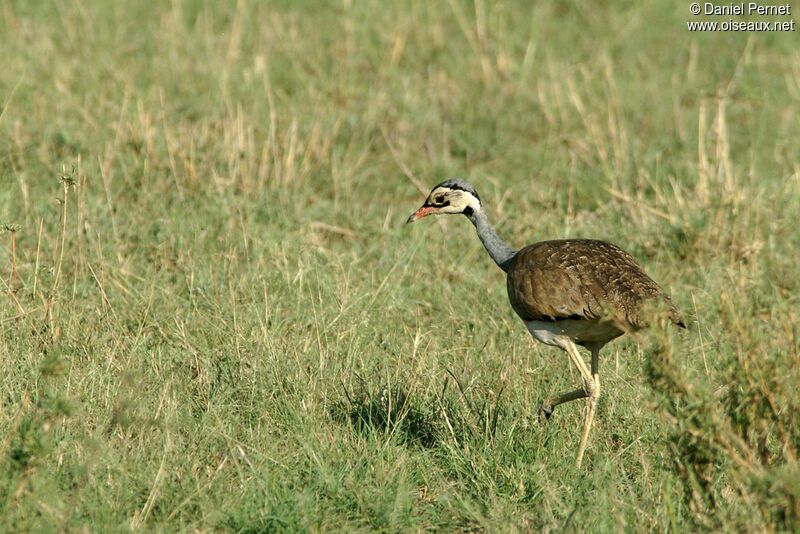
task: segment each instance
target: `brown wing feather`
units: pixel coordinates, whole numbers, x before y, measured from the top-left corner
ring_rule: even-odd
[[[554,321],[564,319],[585,319],[596,320],[612,318],[625,321],[632,329],[645,326],[641,313],[643,302],[650,300],[662,300],[668,304],[673,322],[682,326],[677,310],[672,304],[667,294],[639,266],[631,255],[611,243],[592,240],[555,240],[537,243],[524,248],[518,252],[508,273],[507,286],[512,307],[523,320]]]

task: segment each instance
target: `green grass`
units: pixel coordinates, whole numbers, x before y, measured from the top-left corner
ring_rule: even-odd
[[[688,3],[613,1],[589,7],[579,2],[287,2],[0,1],[0,223],[0,531],[420,531],[799,530],[800,526],[800,353],[798,349],[800,217],[800,59],[797,34],[688,33]],[[546,396],[573,387],[579,379],[562,352],[534,344],[506,300],[503,275],[489,260],[466,219],[453,217],[403,225],[431,185],[455,175],[475,184],[501,234],[517,245],[557,236],[610,239],[632,252],[689,317],[689,330],[657,329],[608,345],[601,364],[604,392],[583,469],[573,466],[582,418],[579,403],[560,407],[546,426],[537,424],[534,407]]]

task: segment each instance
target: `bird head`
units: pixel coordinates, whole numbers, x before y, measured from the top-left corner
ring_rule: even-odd
[[[469,183],[458,179],[452,179],[443,182],[434,187],[422,206],[408,218],[407,223],[410,223],[429,215],[448,214],[463,214],[469,216],[481,209],[481,203],[477,192]]]

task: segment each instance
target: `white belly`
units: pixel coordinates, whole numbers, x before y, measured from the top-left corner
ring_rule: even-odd
[[[549,345],[560,346],[559,338],[565,337],[578,344],[589,343],[605,343],[625,333],[610,323],[585,320],[574,320],[568,319],[554,322],[538,321],[531,321],[526,323],[527,328],[534,337],[541,342]]]

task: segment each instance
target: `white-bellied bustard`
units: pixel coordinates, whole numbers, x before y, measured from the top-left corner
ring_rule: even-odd
[[[488,221],[477,192],[471,185],[461,180],[447,180],[434,187],[423,205],[408,218],[408,224],[431,214],[464,214],[473,223],[479,237],[492,259],[507,275],[507,291],[512,306],[535,338],[543,343],[562,348],[581,374],[583,387],[545,399],[538,410],[541,417],[549,418],[556,406],[569,401],[586,398],[587,406],[576,464],[581,465],[600,392],[598,365],[599,353],[605,344],[627,332],[646,327],[645,313],[646,303],[663,304],[670,320],[678,326],[685,327],[677,310],[661,287],[644,272],[631,255],[613,244],[599,240],[573,239],[543,241],[515,250],[502,240]],[[591,365],[587,366],[575,345],[581,345],[591,351]]]

